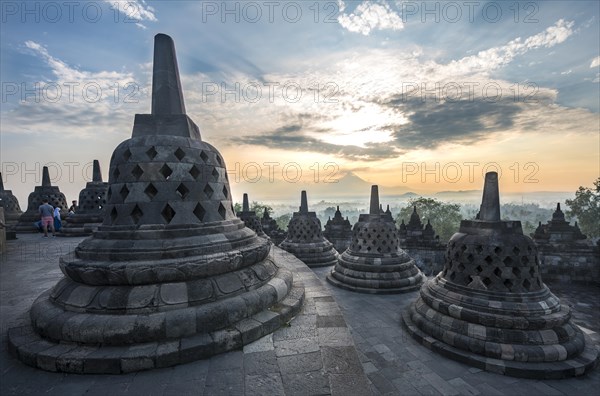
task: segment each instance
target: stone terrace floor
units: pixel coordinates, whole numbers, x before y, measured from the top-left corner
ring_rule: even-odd
[[[19,235],[18,241],[9,241],[0,262],[0,394],[63,395],[201,395],[234,394],[259,395],[328,394],[353,396],[366,394],[415,395],[595,395],[600,387],[600,368],[584,377],[557,381],[524,380],[485,372],[444,358],[419,345],[406,334],[400,322],[400,313],[415,297],[417,292],[400,295],[363,295],[335,288],[324,281],[329,268],[310,269],[292,260],[286,260],[306,287],[306,303],[301,314],[286,327],[245,347],[213,358],[175,367],[123,375],[80,375],[45,372],[25,366],[7,353],[6,330],[28,320],[27,311],[35,298],[53,285],[62,275],[58,267],[58,257],[72,250],[83,238],[42,238],[39,234]],[[591,336],[596,345],[600,347],[600,287],[594,286],[548,284],[554,293],[573,308],[575,322]],[[286,256],[285,252],[275,248],[274,254]]]

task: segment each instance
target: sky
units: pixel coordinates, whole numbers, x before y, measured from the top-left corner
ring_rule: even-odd
[[[481,189],[483,171],[500,171],[502,192],[574,191],[581,185],[590,186],[600,174],[600,1],[480,1],[470,2],[354,1],[135,1],[1,2],[0,69],[2,92],[0,115],[0,152],[4,185],[16,194],[24,211],[29,193],[40,183],[41,166],[49,165],[52,180],[72,201],[91,176],[91,161],[98,158],[106,178],[112,149],[131,136],[134,114],[150,112],[153,35],[167,33],[175,42],[188,115],[199,125],[203,139],[219,149],[226,161],[236,200],[246,191],[254,201],[268,200],[270,191],[289,191],[290,199],[318,184],[320,195],[335,190],[335,181],[350,173],[386,189],[432,193],[437,191]]]

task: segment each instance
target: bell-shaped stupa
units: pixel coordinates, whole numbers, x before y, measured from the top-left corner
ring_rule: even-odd
[[[276,219],[271,218],[266,207],[263,212],[263,215],[260,220],[262,229],[264,233],[268,236],[275,245],[279,245],[286,237],[286,232],[281,229],[277,223]]]
[[[159,34],[155,37],[152,100],[152,114],[136,115],[132,137],[118,145],[111,158],[107,199],[103,223],[93,235],[80,243],[73,253],[60,257],[60,267],[65,276],[56,286],[41,295],[33,304],[30,312],[31,326],[11,329],[8,336],[10,348],[23,362],[46,370],[82,373],[120,373],[169,366],[199,359],[240,347],[272,332],[287,322],[300,310],[304,296],[304,287],[296,284],[290,271],[280,267],[269,255],[271,245],[266,239],[260,238],[233,214],[230,190],[224,160],[214,147],[201,140],[199,129],[185,113],[173,41],[168,35]]]
[[[462,220],[459,231],[448,241],[444,270],[422,287],[419,298],[403,313],[404,322],[410,334],[423,345],[447,357],[486,370],[512,376],[542,379],[551,379],[582,375],[593,367],[597,358],[597,350],[586,335],[572,322],[570,308],[559,301],[541,280],[536,246],[531,239],[523,234],[520,221],[501,221],[497,172],[490,172],[486,174],[481,208],[476,220]]]
[[[34,232],[38,231],[34,224],[36,222],[40,220],[39,207],[44,199],[47,199],[49,204],[60,209],[61,219],[64,219],[68,213],[67,201],[65,195],[60,191],[58,186],[52,186],[49,174],[48,167],[44,166],[42,172],[42,186],[36,186],[33,192],[28,196],[28,206],[26,211],[21,216],[15,228],[17,233],[24,232]]]
[[[306,191],[301,191],[301,205],[298,212],[294,212],[288,226],[287,238],[278,246],[291,253],[310,267],[319,267],[333,265],[337,262],[337,253],[332,243],[327,240],[323,235],[321,228],[321,223],[314,212],[309,212],[308,207]]]
[[[332,220],[330,217],[325,225],[323,234],[327,240],[331,242],[339,253],[341,253],[347,249],[351,242],[352,238],[352,226],[347,218],[344,219],[338,205],[337,209]]]
[[[237,213],[237,217],[241,219],[247,227],[255,231],[257,235],[263,237],[267,237],[263,231],[262,226],[260,219],[256,215],[255,211],[250,211],[249,206],[248,194],[244,192],[243,197],[242,212]]]
[[[19,219],[23,213],[20,207],[19,203],[17,199],[13,194],[11,190],[5,190],[1,172],[0,175],[0,207],[4,208],[4,220],[6,227],[6,233],[7,239],[15,239],[15,228],[17,224]]]
[[[60,231],[59,236],[80,236],[91,235],[103,221],[104,211],[106,204],[106,197],[108,186],[108,182],[103,182],[99,162],[95,159],[93,162],[93,174],[92,181],[87,183],[85,188],[80,193],[77,211],[73,214],[69,214],[65,219],[63,228]]]
[[[369,214],[360,214],[358,222],[354,226],[351,246],[339,257],[338,262],[326,279],[333,285],[349,290],[358,292],[378,294],[400,293],[418,289],[426,278],[416,266],[414,260],[403,250],[398,246],[398,237],[395,223],[389,214],[380,209],[379,201],[378,186],[372,186],[371,193]]]

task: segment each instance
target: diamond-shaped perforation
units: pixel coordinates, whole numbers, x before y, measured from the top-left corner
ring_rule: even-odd
[[[151,183],[145,188],[144,193],[151,199],[153,199],[158,193],[158,191],[155,186]]]
[[[485,256],[487,257],[483,260],[486,261],[487,264],[491,264],[493,261],[493,259],[489,256]]]
[[[514,252],[512,253],[516,256],[518,256],[520,252],[520,249],[516,246],[515,246],[512,251]]]
[[[203,191],[209,199],[211,198],[214,192],[214,190],[209,186],[211,185],[207,184],[206,185]]]
[[[130,157],[131,159],[132,154],[129,148],[123,153],[123,158],[125,161],[129,161]]]
[[[119,192],[123,201],[126,199],[130,191],[129,190],[125,184],[120,190]]]
[[[522,284],[525,289],[525,290],[529,291],[531,287],[531,283],[529,279],[524,279]]]
[[[208,155],[203,151],[201,151],[200,156],[201,159],[206,163],[208,159]]]
[[[112,224],[114,224],[118,217],[118,213],[115,207],[113,207],[110,213],[111,223]]]
[[[520,278],[521,276],[521,271],[518,267],[514,267],[513,266],[512,271],[516,278]]]
[[[212,178],[213,176],[214,181],[218,181],[219,177],[219,173],[216,169],[212,169],[214,170],[211,172]]]
[[[505,287],[510,291],[512,289],[513,285],[513,283],[511,279],[506,279],[505,281],[504,279],[504,283],[503,281]]]
[[[216,155],[216,159],[219,165],[222,166],[222,160],[219,155]]]
[[[131,173],[137,181],[138,180],[139,180],[143,174],[144,172],[142,168],[138,165],[134,165],[136,166],[132,169]]]
[[[168,225],[171,222],[174,217],[176,213],[174,209],[168,204],[167,203],[161,212],[161,215]]]
[[[226,218],[226,210],[222,203],[219,204],[218,212],[225,221]]]
[[[153,160],[158,154],[158,153],[153,145],[151,148],[146,151],[146,154],[150,160]]]
[[[500,278],[502,274],[502,270],[500,268],[496,267],[493,272],[496,276]]]
[[[110,200],[112,196],[112,187],[109,187],[107,191],[107,200]]]
[[[171,168],[166,164],[165,164],[160,168],[159,172],[167,181],[173,172]]]
[[[224,186],[222,191],[225,198],[226,199],[230,198],[228,196],[228,191],[226,187],[227,186]]]
[[[186,155],[185,151],[184,151],[180,148],[178,148],[175,152],[174,154],[179,161],[181,161]]]
[[[193,165],[189,171],[190,174],[195,181],[201,173],[200,169],[195,165]]]
[[[176,191],[178,195],[179,195],[181,199],[185,199],[188,195],[190,191],[182,182],[177,188]]]
[[[194,209],[193,212],[193,213],[200,221],[204,221],[205,211],[205,210],[199,202]]]
[[[502,251],[502,249],[498,246],[494,249],[494,253],[497,255],[499,255]]]
[[[513,261],[512,257],[508,256],[503,260],[503,263],[507,266],[511,266],[513,262]]]
[[[130,214],[135,224],[138,224],[143,214],[142,210],[140,209],[138,205],[136,205]]]
[[[120,172],[118,168],[117,166],[113,172],[114,181],[112,182],[116,182],[118,179],[121,173]]]

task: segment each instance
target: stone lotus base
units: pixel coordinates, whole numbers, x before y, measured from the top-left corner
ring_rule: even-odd
[[[330,283],[338,287],[351,291],[372,294],[390,294],[407,292],[416,290],[420,288],[425,278],[419,269],[415,266],[415,262],[404,253],[402,258],[397,255],[385,255],[381,258],[376,259],[357,256],[346,251],[341,255],[340,259],[326,279]],[[399,262],[402,264],[391,264]]]
[[[545,287],[535,292],[515,293],[509,296],[503,293],[469,289],[449,283],[439,275],[422,286],[418,299],[403,312],[403,321],[409,333],[424,346],[447,357],[481,369],[515,377],[541,379],[556,379],[582,375],[591,370],[596,364],[598,352],[590,339],[575,325],[570,321],[571,315],[569,307],[565,306]]]
[[[304,286],[293,278],[292,273],[267,259],[247,268],[206,279],[173,283],[130,285],[86,285],[64,278],[52,289],[41,295],[33,304],[30,312],[31,324],[8,330],[8,342],[11,353],[28,365],[50,371],[77,373],[90,373],[115,374],[171,366],[205,358],[223,352],[237,349],[270,333],[291,320],[301,309],[304,299]]]
[[[585,349],[578,357],[562,361],[548,362],[527,362],[503,360],[480,355],[451,346],[428,335],[419,329],[412,320],[411,306],[402,313],[403,323],[408,332],[417,342],[431,350],[447,358],[484,370],[496,373],[520,378],[539,379],[560,379],[584,375],[595,368],[597,361],[598,352],[593,345],[593,341],[586,335],[582,333],[582,340],[585,340]]]
[[[337,263],[337,252],[329,241],[325,240],[320,242],[308,243],[295,243],[283,241],[279,246],[283,249],[291,253],[303,262],[310,267],[321,267],[333,265]]]
[[[63,222],[63,226],[57,236],[70,237],[89,236],[101,226],[103,221],[102,217],[96,216],[83,216],[73,215],[66,218]]]

